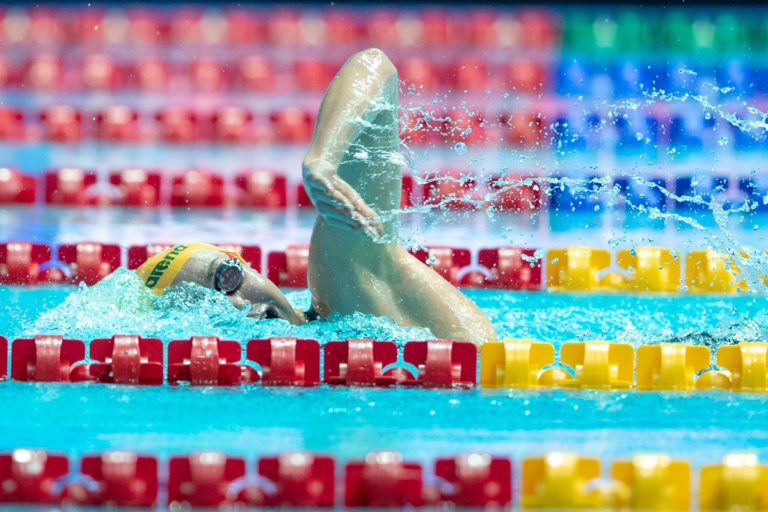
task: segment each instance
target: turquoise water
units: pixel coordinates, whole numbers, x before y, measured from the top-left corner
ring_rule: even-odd
[[[598,455],[608,460],[641,452],[663,452],[689,459],[695,465],[718,461],[727,451],[749,449],[768,460],[768,396],[721,392],[681,393],[568,391],[557,390],[523,391],[318,388],[314,389],[125,387],[105,385],[38,384],[7,382],[0,384],[0,395],[6,414],[0,415],[0,451],[28,445],[75,454],[92,451],[124,448],[163,455],[209,449],[254,456],[288,450],[307,449],[330,453],[341,459],[361,456],[371,449],[394,449],[426,462],[438,456],[475,449],[519,458],[552,450],[567,450]],[[120,271],[93,288],[3,288],[2,333],[8,337],[55,332],[84,339],[129,332],[169,339],[208,334],[243,341],[254,337],[291,335],[325,340],[364,337],[402,341],[432,337],[425,329],[402,328],[385,319],[361,315],[331,319],[296,327],[279,320],[257,321],[246,319],[220,295],[199,289],[184,290],[152,305],[131,272]],[[550,294],[467,290],[467,294],[491,317],[500,337],[530,337],[559,344],[569,340],[606,339],[640,344],[675,340],[716,346],[741,340],[768,340],[764,299],[746,296],[670,296]],[[298,307],[309,304],[308,291],[293,291],[288,296]]]
[[[143,288],[133,272],[120,269],[99,284],[79,289],[63,286],[31,288],[13,287],[0,288],[4,300],[0,308],[2,315],[1,333],[9,339],[46,333],[57,333],[84,340],[128,333],[157,337],[166,340],[188,338],[193,335],[212,335],[241,341],[268,336],[291,336],[317,339],[323,341],[362,337],[402,342],[433,337],[427,329],[400,326],[386,318],[360,314],[312,322],[302,326],[295,326],[283,320],[256,320],[246,317],[246,311],[236,310],[221,293],[192,285],[157,298]],[[630,343],[634,345],[671,341],[706,344],[713,348],[725,343],[768,339],[768,312],[765,298],[752,295],[565,294],[544,292],[516,292],[489,290],[464,290],[487,314],[496,328],[499,338],[532,338],[560,345],[564,341],[601,339]],[[311,303],[308,290],[287,291],[288,298],[295,306],[307,309]]]

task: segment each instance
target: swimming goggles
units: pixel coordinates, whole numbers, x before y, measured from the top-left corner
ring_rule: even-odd
[[[244,271],[241,263],[237,258],[233,257],[224,261],[218,266],[215,275],[215,289],[229,295],[234,293],[242,286],[244,278]]]

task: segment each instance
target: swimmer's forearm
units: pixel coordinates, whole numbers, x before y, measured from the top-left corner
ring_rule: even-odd
[[[366,122],[371,120],[375,114],[386,108],[396,109],[397,89],[397,71],[385,54],[378,49],[369,49],[353,55],[342,68],[329,86],[318,113],[313,139],[304,161],[305,172],[310,166],[312,162],[321,159],[335,167],[339,165],[348,149],[363,129]],[[391,103],[385,106],[384,102]]]

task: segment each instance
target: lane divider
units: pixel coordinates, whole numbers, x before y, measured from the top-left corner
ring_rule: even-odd
[[[470,249],[441,246],[430,246],[423,250],[411,250],[415,257],[432,268],[455,286],[496,289],[537,291],[543,289],[556,292],[678,293],[684,290],[690,293],[738,293],[749,289],[732,257],[711,250],[691,251],[683,259],[683,253],[664,248],[646,247],[618,250],[614,266],[609,250],[583,247],[546,250],[546,266],[542,260],[545,251],[512,247],[485,248],[478,251],[476,266]],[[159,243],[129,246],[125,259],[120,245],[89,242],[59,245],[55,252],[51,245],[22,241],[0,243],[0,284],[80,283],[95,284],[124,263],[130,269],[136,269],[147,259],[173,245],[169,243]],[[226,250],[238,252],[259,272],[264,268],[267,277],[280,287],[306,288],[309,253],[309,244],[290,245],[283,251],[270,251],[264,259],[260,246],[224,243],[219,245]],[[685,272],[680,263],[685,260]],[[766,277],[758,276],[767,284]]]
[[[406,460],[399,452],[371,452],[363,460],[348,460],[339,476],[337,461],[329,455],[309,452],[291,452],[261,457],[252,467],[245,458],[212,451],[172,456],[166,462],[155,456],[125,451],[114,451],[84,455],[79,460],[79,472],[72,471],[75,462],[65,455],[38,450],[20,449],[0,454],[0,503],[59,504],[100,506],[163,507],[174,509],[185,507],[396,507],[447,506],[506,509],[517,503],[524,509],[586,508],[685,511],[692,509],[691,463],[661,454],[642,454],[613,461],[609,476],[602,478],[600,458],[570,453],[554,453],[522,459],[520,497],[513,495],[513,462],[508,458],[478,452],[438,458],[427,475],[423,464]],[[768,481],[768,466],[760,464],[755,453],[734,453],[726,455],[719,464],[702,466],[699,473],[698,509],[703,510],[763,510],[768,504],[764,491]]]
[[[629,344],[600,341],[566,342],[561,346],[559,361],[553,344],[528,340],[510,340],[483,343],[478,353],[475,344],[445,340],[411,341],[404,345],[402,361],[398,359],[395,342],[360,339],[327,342],[322,351],[322,376],[320,342],[310,339],[283,338],[253,339],[245,343],[245,360],[241,343],[208,336],[169,341],[168,362],[164,360],[162,340],[132,335],[117,335],[109,339],[96,339],[90,342],[86,359],[86,342],[54,335],[39,335],[32,338],[16,339],[11,346],[10,379],[23,382],[84,382],[133,385],[189,384],[195,386],[226,386],[247,385],[312,387],[321,383],[350,386],[410,386],[463,389],[477,387],[478,362],[480,375],[479,387],[493,389],[527,389],[544,388],[657,391],[725,390],[756,393],[768,393],[768,342],[746,342],[718,347],[713,365],[710,350],[707,346],[670,343],[639,346],[635,365],[635,349]],[[8,342],[0,336],[0,381],[8,378]]]

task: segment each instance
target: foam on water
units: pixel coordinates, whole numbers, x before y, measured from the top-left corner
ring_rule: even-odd
[[[364,332],[367,337],[404,342],[408,340],[435,338],[428,329],[399,326],[389,319],[359,313],[343,317],[339,315],[297,326],[280,319],[257,320],[246,316],[249,311],[236,309],[224,294],[192,283],[182,283],[158,297],[149,292],[133,271],[120,268],[92,287],[82,285],[57,306],[29,319],[20,328],[19,338],[42,333],[55,333],[79,339],[110,337],[116,333],[130,333],[167,340],[209,335],[225,339],[244,340],[277,336],[283,336],[323,340],[357,338]],[[307,310],[311,304],[309,290],[289,292],[286,296],[294,306]]]
[[[159,298],[146,291],[132,271],[120,269],[93,287],[81,286],[65,297],[53,297],[53,290],[37,289],[19,290],[6,298],[5,307],[16,312],[12,316],[3,315],[2,334],[10,338],[50,333],[86,340],[121,334],[136,334],[165,340],[184,339],[197,335],[210,335],[242,341],[273,336],[286,336],[317,339],[321,341],[366,338],[397,341],[401,347],[404,341],[435,338],[427,329],[401,326],[388,319],[360,313],[347,316],[339,315],[297,326],[279,319],[257,320],[246,317],[246,312],[238,310],[220,293],[190,283]],[[492,290],[465,290],[466,294],[480,306],[494,324],[500,339],[527,338],[549,341],[557,346],[566,341],[602,339],[629,343],[633,345],[676,341],[709,345],[714,350],[721,345],[745,341],[768,340],[768,313],[762,298],[747,295],[731,296],[706,295],[682,296],[607,294],[600,295],[527,292],[504,292]],[[294,306],[308,308],[310,300],[309,291],[291,291],[286,294]]]

